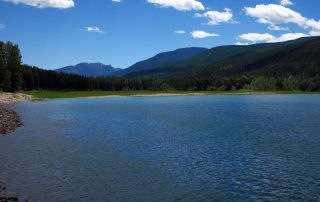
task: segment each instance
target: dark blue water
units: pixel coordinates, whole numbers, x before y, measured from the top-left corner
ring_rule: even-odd
[[[192,201],[216,200],[221,201],[293,201],[320,200],[320,95],[267,95],[251,96],[204,96],[117,98],[61,99],[40,102],[15,104],[13,108],[22,115],[25,125],[9,136],[0,137],[0,181],[4,181],[10,191],[33,201],[171,201],[175,200]]]

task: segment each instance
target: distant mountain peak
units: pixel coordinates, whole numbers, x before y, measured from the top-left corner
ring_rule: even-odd
[[[109,76],[113,73],[121,69],[115,68],[111,65],[106,65],[100,62],[92,63],[83,62],[75,65],[73,65],[67,66],[56,70],[56,72],[61,72],[66,73],[75,74],[83,76],[94,77],[102,77]]]

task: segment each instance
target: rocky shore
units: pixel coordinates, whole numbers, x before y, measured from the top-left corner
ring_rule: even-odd
[[[12,197],[2,196],[7,194],[5,194],[6,190],[6,187],[0,184],[0,202],[17,202],[20,200],[16,197]]]
[[[31,96],[20,93],[4,93],[0,92],[0,136],[12,132],[18,127],[22,125],[22,122],[20,116],[15,112],[9,108],[8,109],[8,105],[14,103],[29,100],[33,99],[32,98]],[[15,202],[20,200],[16,197],[6,193],[6,187],[5,187],[3,182],[0,181],[0,202]]]
[[[17,113],[12,110],[8,108],[8,105],[13,103],[18,102],[29,100],[31,100],[31,96],[20,93],[0,93],[0,134],[7,134],[14,131],[16,128],[22,125],[22,123],[21,119]]]
[[[17,113],[12,110],[7,108],[3,106],[0,106],[0,134],[7,134],[14,131],[16,128],[22,125],[22,123],[21,119]]]

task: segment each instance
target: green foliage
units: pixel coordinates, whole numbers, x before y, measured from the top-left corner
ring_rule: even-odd
[[[251,84],[251,88],[252,90],[261,91],[271,91],[276,90],[276,80],[274,78],[270,78],[262,77],[263,76],[255,78]]]
[[[5,48],[5,44],[2,42],[0,42],[0,89],[4,88],[3,87],[3,83],[5,78],[6,70],[7,72],[6,63]]]
[[[228,89],[229,88],[225,85],[221,85],[223,86],[220,86],[216,89],[219,91],[227,91]]]
[[[258,89],[271,89],[286,90],[319,91],[319,82],[318,78],[320,74],[320,37],[310,37],[287,42],[272,44],[259,44],[247,46],[224,46],[211,49],[197,56],[156,69],[143,72],[136,72],[136,76],[141,76],[147,78],[158,78],[165,79],[169,78],[176,81],[180,81],[172,84],[175,88],[181,90],[196,86],[200,90],[205,90],[212,87],[229,90],[233,85],[237,89],[251,89],[251,83],[258,77],[273,78],[272,86],[259,86]],[[254,87],[257,87],[258,83],[254,83]],[[228,78],[230,81],[223,79],[224,77]],[[266,84],[270,81],[266,81]]]
[[[217,87],[213,86],[208,86],[210,87],[207,87],[206,91],[217,91]]]
[[[12,78],[11,73],[9,70],[6,70],[4,73],[4,80],[2,82],[2,86],[3,90],[9,92],[7,91],[11,91],[12,88],[11,79]]]
[[[299,82],[294,76],[290,75],[288,78],[284,79],[283,84],[283,89],[289,91],[294,91],[299,90]]]
[[[153,77],[134,77],[130,78],[112,77],[85,77],[73,74],[59,73],[54,71],[44,70],[38,68],[25,65],[21,65],[21,55],[18,47],[9,42],[5,44],[0,42],[0,87],[5,91],[16,91],[21,89],[26,91],[37,90],[41,90],[94,91],[120,91],[124,92],[139,91],[233,91],[245,90],[250,91],[272,91],[277,90],[300,91],[320,91],[320,59],[319,54],[320,40],[316,40],[305,41],[287,46],[279,49],[279,45],[265,46],[272,47],[278,46],[278,50],[267,48],[267,52],[263,45],[253,46],[253,53],[248,53],[252,50],[247,46],[244,52],[240,50],[242,47],[230,47],[226,49],[236,50],[246,56],[232,55],[232,57],[214,64],[206,65],[199,67],[191,67],[184,73],[178,72],[171,72],[165,75],[157,74]],[[227,52],[224,49],[222,58],[226,57]],[[254,53],[256,50],[260,53]],[[257,50],[262,47],[261,51]]]
[[[4,91],[12,91],[12,92],[20,90],[22,82],[21,65],[21,58],[20,51],[17,45],[13,45],[11,42],[7,42],[5,45],[2,41],[0,44],[0,82],[1,86]]]
[[[237,88],[234,86],[232,86],[230,90],[233,91],[237,91]]]

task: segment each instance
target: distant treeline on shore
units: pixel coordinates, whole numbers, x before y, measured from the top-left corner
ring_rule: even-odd
[[[22,64],[20,51],[18,47],[10,42],[0,42],[0,89],[3,91],[12,92],[21,90],[25,91],[36,90],[92,90],[115,91],[152,90],[157,91],[173,90],[188,91],[234,91],[243,89],[261,91],[275,90],[298,91],[320,91],[320,78],[317,74],[313,77],[299,77],[299,75],[282,75],[274,77],[262,75],[246,74],[218,77],[214,75],[200,75],[194,74],[179,76],[158,78],[154,77],[133,77],[129,78],[121,77],[86,77],[77,75],[61,73],[49,70],[45,70],[35,67]]]

